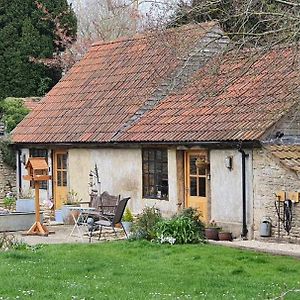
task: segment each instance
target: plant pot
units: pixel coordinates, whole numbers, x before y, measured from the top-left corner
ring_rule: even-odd
[[[232,241],[233,237],[232,239],[232,233],[230,232],[219,232],[218,235],[220,241]]]
[[[16,211],[19,212],[35,212],[35,200],[31,198],[25,198],[21,199],[21,198],[16,200]]]
[[[219,240],[218,234],[219,232],[219,228],[205,228],[205,235],[207,239],[212,240]]]
[[[122,224],[127,235],[128,236],[130,235],[133,222],[122,221]]]
[[[74,220],[71,213],[73,213],[72,212],[71,208],[78,207],[78,205],[72,205],[66,204],[62,206],[61,213],[64,225],[74,225]]]
[[[55,221],[59,223],[63,223],[62,212],[62,211],[60,208],[59,210],[55,210]]]

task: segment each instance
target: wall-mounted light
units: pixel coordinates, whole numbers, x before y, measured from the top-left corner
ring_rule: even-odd
[[[26,165],[26,155],[24,154],[22,154],[20,158],[21,163],[24,165]]]
[[[232,170],[232,166],[233,158],[232,156],[227,156],[225,159],[225,167],[229,169],[230,170]]]

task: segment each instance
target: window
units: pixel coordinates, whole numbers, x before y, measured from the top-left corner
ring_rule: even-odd
[[[151,198],[168,200],[168,165],[167,150],[159,149],[143,149],[142,157],[143,165],[143,197],[147,197]]]
[[[30,149],[29,152],[29,156],[32,157],[43,157],[47,160],[46,161],[48,165],[48,150],[46,149]],[[47,181],[41,181],[40,184],[40,189],[47,189]],[[30,183],[31,187],[34,187],[32,182]]]

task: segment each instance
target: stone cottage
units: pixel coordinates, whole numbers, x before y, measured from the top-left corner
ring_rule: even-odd
[[[14,130],[12,138],[19,151],[17,159],[19,167],[18,185],[24,189],[28,188],[27,183],[21,180],[24,170],[22,162],[30,156],[45,156],[54,179],[42,190],[44,198],[53,197],[56,208],[60,208],[69,191],[74,189],[85,202],[89,197],[89,172],[98,165],[102,191],[131,197],[130,206],[135,213],[140,212],[145,205],[158,207],[164,215],[171,215],[183,207],[195,207],[201,212],[203,221],[207,223],[212,219],[235,234],[250,238],[258,235],[262,217],[270,216],[274,225],[278,224],[275,207],[276,193],[293,192],[295,196],[300,190],[300,184],[296,169],[300,153],[296,150],[299,139],[299,72],[295,65],[296,50],[292,47],[278,48],[263,52],[251,50],[237,53],[224,52],[229,42],[214,22],[188,26],[111,42],[94,44],[87,54],[42,100],[39,106]],[[294,217],[290,236],[297,238],[299,227],[299,205],[295,202],[293,206]],[[286,235],[284,229],[279,227],[281,236]]]

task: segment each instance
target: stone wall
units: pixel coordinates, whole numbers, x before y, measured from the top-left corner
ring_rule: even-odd
[[[272,238],[278,238],[278,218],[275,206],[276,197],[274,193],[279,191],[294,192],[296,191],[300,192],[300,179],[295,172],[283,166],[280,161],[264,149],[256,149],[253,153],[253,176],[254,206],[254,234],[257,239],[259,236],[260,224],[263,217],[268,215],[272,220]],[[300,242],[300,203],[295,203],[293,206],[293,218],[292,229],[289,236],[287,234],[281,223],[280,225],[280,238],[294,242]]]
[[[6,165],[3,161],[1,151],[0,152],[0,206],[2,203],[6,193],[10,191],[12,191],[16,193],[16,171],[14,170],[10,167]]]

